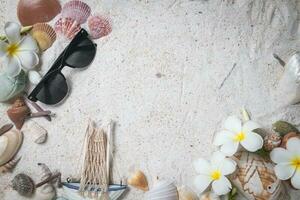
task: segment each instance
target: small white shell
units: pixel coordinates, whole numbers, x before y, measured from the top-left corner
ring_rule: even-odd
[[[41,75],[36,71],[31,70],[31,71],[28,72],[28,76],[29,80],[32,84],[36,85],[40,82],[41,78]]]
[[[179,200],[177,189],[175,185],[172,182],[168,181],[158,181],[153,187],[152,189],[145,194],[145,200]]]
[[[21,132],[15,130],[11,130],[0,136],[0,166],[3,165],[11,160],[15,155],[18,151],[21,145],[23,140],[23,136]]]
[[[26,135],[30,135],[33,139],[35,143],[40,144],[45,143],[47,139],[47,134],[48,136],[47,130],[38,124],[34,121],[30,120],[32,121],[28,121],[28,123],[26,123],[24,128],[23,131]]]

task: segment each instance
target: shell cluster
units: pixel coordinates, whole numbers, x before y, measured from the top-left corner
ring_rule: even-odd
[[[152,189],[148,191],[145,195],[145,200],[179,200],[177,189],[177,188],[173,183],[168,181],[164,181],[160,180],[154,185]]]

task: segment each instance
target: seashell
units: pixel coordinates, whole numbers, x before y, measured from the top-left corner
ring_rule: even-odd
[[[41,179],[39,180],[43,181],[52,176],[52,172],[51,171],[47,165],[43,163],[38,163],[39,164],[37,165],[41,167]]]
[[[280,146],[282,139],[279,133],[273,132],[269,134],[264,138],[264,149],[268,151],[272,151],[275,148]]]
[[[17,191],[20,195],[25,196],[30,196],[34,193],[35,187],[33,180],[27,175],[22,173],[17,175],[16,175],[12,181],[12,188]]]
[[[65,4],[64,5],[62,11],[62,17],[65,18],[70,18],[74,20],[79,24],[82,24],[86,22],[91,13],[91,8],[85,3],[79,0],[74,0],[70,1]]]
[[[57,34],[63,36],[68,39],[73,39],[76,34],[81,30],[81,26],[74,20],[70,18],[60,18],[55,24],[54,28]]]
[[[18,4],[17,11],[18,16],[19,20],[23,26],[27,26],[32,25],[37,23],[48,22],[52,20],[55,16],[59,14],[61,10],[61,6],[58,0],[20,0]]]
[[[4,165],[0,167],[0,174],[3,173],[11,172],[15,166],[16,166],[19,161],[20,161],[21,157],[20,157],[16,159],[13,159]]]
[[[13,128],[13,124],[7,124],[3,126],[0,128],[0,136],[7,132],[11,129]]]
[[[30,120],[25,126],[23,129],[24,134],[29,135],[33,138],[34,142],[38,144],[41,144],[46,142],[48,135],[47,137],[48,133],[47,130],[34,121],[32,121]]]
[[[145,200],[179,200],[177,189],[175,185],[171,182],[167,181],[158,181],[153,187],[152,189],[145,194]]]
[[[136,188],[140,189],[144,191],[148,191],[149,190],[148,183],[147,179],[145,175],[142,171],[138,171],[129,179],[128,180],[128,184]]]
[[[261,157],[253,153],[247,152],[239,152],[233,156],[237,163],[237,169],[235,174],[231,178],[232,183],[233,183],[244,197],[250,200],[287,200],[288,195],[284,187],[282,182],[276,177],[274,170],[274,165],[271,160]]]
[[[273,130],[276,132],[277,132],[283,136],[288,133],[293,132],[297,132],[297,133],[299,132],[297,128],[293,125],[285,121],[279,121],[275,122],[272,126]]]
[[[56,34],[53,28],[49,25],[45,23],[39,23],[34,25],[30,33],[32,36],[37,42],[41,50],[44,51],[52,46],[52,45],[56,39]]]
[[[112,29],[110,21],[108,18],[100,15],[89,16],[88,21],[89,33],[93,39],[98,39],[102,37],[107,36],[110,32],[111,34]]]
[[[291,132],[287,134],[283,137],[282,142],[280,146],[280,147],[285,148],[286,148],[287,141],[291,138],[296,137],[300,138],[300,135],[295,132]]]
[[[26,82],[27,78],[25,72],[22,71],[17,77],[13,78],[9,77],[5,74],[0,74],[0,86],[1,84],[0,91],[0,102],[4,102],[9,100],[17,96],[24,91],[24,90],[26,86]]]
[[[206,192],[201,195],[199,200],[221,200],[221,198],[219,196],[212,192]]]
[[[56,191],[53,185],[48,183],[39,188],[37,188],[36,192],[35,199],[44,200],[50,200],[54,199],[55,196],[56,198]],[[47,165],[43,163],[39,163],[38,165],[40,166],[42,170],[41,171],[41,176],[40,181],[43,181],[51,177],[52,176],[52,172],[51,171]]]
[[[0,136],[0,166],[4,165],[5,164],[11,160],[16,154],[18,151],[22,143],[23,139],[23,134],[20,132],[15,130],[11,130]]]
[[[29,116],[31,112],[29,108],[26,104],[23,98],[20,98],[16,99],[13,105],[7,110],[7,114],[10,119],[15,125],[18,130],[20,130],[22,127],[25,121],[26,117],[28,117]]]
[[[184,186],[177,188],[178,192],[179,200],[199,200],[198,196],[192,191],[186,187]]]

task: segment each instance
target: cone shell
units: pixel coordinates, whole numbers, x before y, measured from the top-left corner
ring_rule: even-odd
[[[110,20],[106,17],[101,15],[93,15],[95,16],[90,16],[88,20],[89,33],[93,39],[98,39],[102,37],[107,36],[110,32],[111,34],[112,29]]]
[[[152,189],[145,194],[145,200],[179,200],[177,189],[175,185],[171,182],[167,181],[158,181],[153,187]]]
[[[3,173],[11,172],[15,167],[20,160],[21,158],[22,157],[15,159],[13,159],[4,165],[0,167],[0,174]]]
[[[16,175],[12,181],[12,185],[13,189],[17,191],[20,195],[25,196],[31,196],[33,194],[35,187],[33,180],[27,175],[22,173],[17,175]]]
[[[244,197],[250,200],[282,200],[287,199],[288,195],[284,187],[282,182],[277,177],[274,170],[274,164],[268,159],[261,157],[256,154],[247,152],[240,152],[235,154],[233,158],[237,163],[237,169],[235,174],[231,178],[232,183],[233,183]]]
[[[73,19],[69,18],[61,18],[56,21],[54,28],[56,33],[59,35],[63,36],[68,39],[73,39],[76,34],[81,30],[81,26]]]
[[[31,33],[32,37],[36,40],[41,50],[44,51],[52,46],[52,45],[56,39],[56,34],[53,28],[49,25],[45,23],[39,23],[34,25],[30,33]]]
[[[140,189],[144,191],[148,191],[149,190],[148,183],[147,179],[145,175],[142,171],[138,171],[129,179],[128,180],[128,184],[136,188]]]
[[[191,190],[189,188],[182,186],[184,187],[180,187],[176,190],[178,190],[179,200],[199,200],[199,199],[195,193]]]
[[[20,0],[18,4],[17,11],[18,16],[19,20],[23,26],[27,26],[36,24],[37,23],[48,22],[52,20],[56,15],[60,13],[61,9],[61,6],[58,0]]]
[[[7,110],[7,114],[10,119],[15,125],[18,130],[20,130],[22,127],[24,123],[26,118],[31,112],[29,108],[26,104],[23,98],[17,98],[12,106]]]
[[[16,154],[18,151],[21,145],[23,140],[23,136],[21,132],[15,130],[11,130],[0,136],[0,166],[1,166],[5,164],[11,160]]]
[[[82,24],[86,22],[91,13],[91,9],[88,4],[78,0],[74,0],[70,1],[65,4],[64,5],[62,11],[62,17],[65,18],[70,18],[74,20],[79,24]]]

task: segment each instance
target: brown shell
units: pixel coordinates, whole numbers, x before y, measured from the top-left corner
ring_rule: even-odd
[[[280,146],[283,148],[286,148],[287,141],[291,138],[296,137],[300,138],[300,135],[295,132],[291,132],[287,134],[283,137],[282,142]]]
[[[0,174],[3,173],[11,172],[20,160],[22,158],[20,157],[16,159],[13,159],[4,165],[0,167]]]
[[[20,21],[23,26],[27,26],[36,24],[37,23],[48,22],[52,20],[55,16],[59,14],[61,10],[61,6],[58,0],[20,0],[18,4],[17,10],[17,14]]]
[[[56,34],[53,28],[49,25],[45,23],[38,23],[34,25],[30,33],[35,40],[37,41],[38,45],[42,51],[44,51],[52,46],[52,45],[56,39]]]
[[[35,187],[33,180],[27,175],[22,173],[17,175],[16,175],[12,181],[12,188],[17,191],[20,195],[25,196],[30,196],[34,193]]]
[[[269,134],[264,138],[264,149],[268,151],[270,151],[277,147],[279,147],[281,143],[282,139],[279,133],[273,132]]]
[[[10,119],[15,125],[18,130],[20,130],[22,127],[25,121],[26,117],[30,115],[31,112],[29,108],[26,104],[23,98],[18,98],[11,107],[7,110],[7,114]]]
[[[128,184],[134,187],[144,191],[148,191],[149,189],[147,179],[143,172],[142,171],[138,171],[129,179],[128,180]]]

